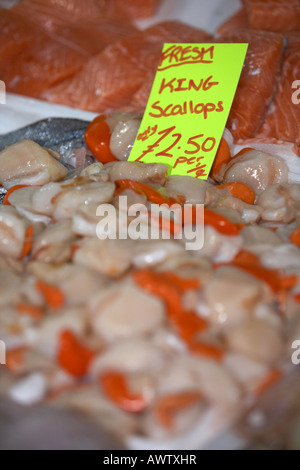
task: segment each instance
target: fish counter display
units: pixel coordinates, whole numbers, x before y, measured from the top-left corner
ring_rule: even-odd
[[[81,426],[87,437],[81,447],[97,448],[97,428],[103,448],[122,446],[133,449],[205,449],[219,434],[233,428],[245,448],[253,438],[258,447],[299,449],[299,381],[297,375],[297,343],[300,338],[300,196],[299,140],[300,104],[293,102],[294,82],[300,78],[299,1],[243,1],[239,12],[220,26],[216,36],[190,25],[171,20],[138,31],[136,19],[152,16],[161,3],[156,0],[142,1],[23,0],[12,8],[0,10],[0,76],[9,91],[100,113],[92,123],[82,120],[49,118],[0,137],[0,338],[5,346],[5,364],[0,366],[0,396],[4,406],[0,407],[0,448],[33,447],[19,431],[29,423],[63,423],[60,435],[61,446],[73,425],[75,435]],[[168,174],[168,167],[158,163],[133,163],[128,161],[143,115],[164,42],[201,42],[250,43],[237,92],[213,167],[207,180]],[[187,251],[188,233],[198,225],[197,203],[204,206],[204,243],[202,249]],[[141,209],[140,233],[148,233],[155,219],[158,239],[121,237],[135,222],[130,209],[138,204]],[[45,447],[42,431],[35,439],[37,449]],[[272,13],[264,25],[261,20],[267,4]],[[160,204],[165,206],[160,218],[150,217]],[[80,448],[79,437],[76,445],[66,439],[64,448]],[[10,435],[1,437],[1,420],[10,431]],[[265,414],[257,422],[257,405]]]
[[[225,133],[209,182],[190,177],[168,176],[165,165],[127,162],[128,138],[120,142],[113,130],[126,123],[129,128],[138,118],[134,115],[116,115],[105,123],[111,130],[110,151],[114,161],[101,163],[101,154],[83,148],[59,154],[27,139],[43,139],[36,130],[48,127],[44,144],[51,145],[51,124],[58,149],[57,120],[51,120],[9,135],[6,142],[11,144],[0,153],[0,179],[5,195],[0,211],[1,294],[0,334],[7,347],[5,368],[1,368],[0,394],[21,405],[32,406],[40,404],[78,411],[123,443],[132,442],[133,448],[161,448],[161,441],[171,448],[180,436],[190,436],[185,446],[203,446],[217,433],[236,420],[245,409],[287,374],[292,352],[291,346],[299,335],[300,185],[289,181],[288,169],[283,159],[258,150],[246,148],[237,155],[229,131]],[[99,208],[110,206],[118,215],[122,211],[121,198],[127,196],[128,210],[136,203],[151,212],[156,204],[179,205],[173,220],[171,240],[163,240],[164,222],[158,220],[159,240],[104,239],[98,238]],[[198,251],[186,251],[186,240],[174,238],[187,204],[204,204],[204,247]],[[198,222],[194,211],[184,216],[184,224],[192,226]],[[74,135],[76,147],[84,123],[75,121]],[[132,219],[124,214],[126,227],[117,226],[117,233],[130,225]],[[66,132],[70,135],[73,122],[65,121]],[[145,216],[142,225],[147,228],[150,220]],[[86,142],[90,142],[88,129],[85,133]]]
[[[299,146],[299,135],[300,107],[291,102],[292,85],[300,76],[299,2],[295,0],[286,5],[286,1],[246,2],[242,11],[244,20],[235,17],[219,28],[219,34],[215,36],[193,26],[176,21],[167,21],[154,25],[143,31],[137,30],[133,22],[136,17],[151,15],[161,2],[152,2],[152,7],[141,9],[141,2],[126,2],[126,9],[123,2],[69,1],[61,2],[45,0],[23,0],[11,9],[0,11],[1,40],[0,57],[0,77],[6,84],[8,91],[100,113],[108,113],[114,110],[120,111],[143,112],[146,106],[163,44],[167,42],[245,42],[250,44],[242,75],[227,126],[236,140],[257,137],[287,141]],[[261,29],[259,20],[267,7],[272,11],[270,23]],[[294,18],[287,26],[282,15],[282,10]]]

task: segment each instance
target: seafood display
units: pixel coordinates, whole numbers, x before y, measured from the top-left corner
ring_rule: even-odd
[[[81,448],[97,448],[97,429],[106,448],[155,449],[206,448],[217,434],[235,425],[240,436],[267,447],[299,448],[299,383],[292,358],[300,339],[300,195],[299,138],[300,105],[292,101],[293,83],[300,79],[300,3],[296,0],[244,0],[239,11],[220,26],[215,35],[172,19],[140,30],[135,20],[153,16],[162,1],[48,0],[22,0],[10,9],[0,9],[0,78],[11,92],[100,113],[92,122],[69,119],[49,118],[0,137],[0,357],[5,344],[5,360],[0,368],[0,448],[35,445],[21,436],[27,420],[38,430],[42,420],[51,429],[64,422],[57,439],[62,441],[73,425],[75,436],[80,427],[86,436]],[[247,55],[229,118],[208,180],[169,174],[167,165],[128,161],[145,109],[164,42],[208,42],[249,43]],[[1,423],[8,427],[8,435],[1,437]],[[16,416],[21,417],[14,441]],[[285,438],[278,432],[282,420]],[[81,446],[70,441],[69,448]]]
[[[8,91],[99,113],[108,113],[115,111],[142,113],[145,109],[164,42],[247,42],[249,46],[244,67],[227,125],[236,141],[255,138],[275,139],[294,143],[299,154],[299,107],[291,101],[291,85],[299,77],[299,48],[300,6],[298,0],[285,1],[271,0],[266,2],[253,0],[245,1],[241,10],[219,27],[217,37],[205,31],[178,21],[165,21],[140,32],[134,24],[135,19],[153,15],[161,1],[140,2],[136,1],[126,2],[116,1],[110,2],[90,0],[86,2],[75,0],[56,1],[36,0],[23,0],[9,10],[0,10],[1,38],[0,59],[0,77],[6,84]],[[268,10],[268,22],[264,20]]]
[[[28,139],[13,143],[0,152],[0,181],[6,193],[0,211],[0,303],[0,335],[7,347],[6,367],[1,369],[0,394],[22,405],[31,406],[42,404],[81,412],[92,422],[125,443],[132,438],[133,446],[144,441],[151,448],[197,428],[198,422],[208,422],[215,431],[234,421],[240,413],[285,375],[292,353],[291,345],[299,334],[300,254],[300,184],[290,182],[285,160],[260,150],[246,148],[236,155],[231,133],[226,129],[210,178],[205,182],[191,177],[168,176],[165,165],[126,162],[126,158],[134,140],[140,118],[136,115],[115,114],[106,120],[98,118],[86,130],[85,137],[91,151],[80,149],[64,157]],[[151,212],[154,206],[165,204],[165,217],[175,203],[183,213],[187,204],[204,204],[204,244],[202,250],[186,251],[185,240],[175,236],[178,225],[178,213],[174,216],[170,239],[166,239],[163,218],[159,224],[159,239],[121,239],[120,233],[132,223],[133,217],[124,212],[121,199],[126,196],[128,213],[137,204]],[[99,233],[102,207],[119,215],[116,237],[102,237]],[[112,161],[107,161],[108,149],[94,150],[90,136],[92,127],[104,125],[110,130],[109,147]],[[198,217],[193,213],[182,222],[195,228]],[[123,142],[119,133],[125,122],[127,131]],[[149,219],[140,221],[142,229],[148,229]],[[34,156],[34,164],[27,165],[30,155]]]

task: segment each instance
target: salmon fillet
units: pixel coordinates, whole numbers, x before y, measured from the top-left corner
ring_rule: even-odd
[[[1,78],[6,84],[7,89],[9,92],[21,94],[38,98],[42,92],[55,85],[79,71],[89,59],[84,54],[75,51],[69,47],[54,40],[47,35],[40,34],[36,40],[35,44],[30,46],[18,55],[18,59],[10,61],[9,66],[0,68],[0,74]]]
[[[183,23],[179,21],[164,21],[156,24],[139,33],[140,36],[144,38],[149,42],[155,43],[159,42],[161,49],[165,42],[184,43],[198,43],[212,41],[214,36],[203,30],[193,26]]]
[[[24,20],[9,10],[0,9],[0,69],[4,67],[6,61],[14,58],[26,48],[35,42],[35,31],[32,26],[28,21]]]
[[[230,17],[223,23],[217,28],[217,31],[218,35],[223,35],[234,32],[234,31],[242,29],[249,29],[249,23],[248,16],[247,12],[245,8],[241,8],[241,9]]]
[[[90,57],[104,50],[107,45],[122,39],[137,32],[137,28],[130,22],[120,18],[107,18],[103,15],[94,23],[89,23],[86,21],[73,20],[77,18],[76,13],[72,16],[62,8],[63,5],[67,6],[67,2],[58,3],[56,0],[49,0],[49,3],[42,0],[24,0],[13,8],[13,11],[26,21],[30,18],[30,21],[44,33],[45,31],[57,40],[81,53],[89,55]]]
[[[118,20],[119,24],[133,20],[131,19],[146,18],[152,16],[155,12],[162,0],[63,0],[23,0],[13,8],[16,12],[25,15],[31,18],[37,23],[48,31],[51,31],[56,28],[65,26],[71,23],[78,24],[93,23],[98,25],[110,21]]]
[[[97,112],[107,112],[130,104],[131,98],[147,80],[153,80],[159,61],[163,44],[167,41],[174,42],[203,42],[208,40],[212,37],[204,31],[176,21],[171,21],[156,25],[144,31],[131,36],[124,40],[109,46],[100,54],[91,59],[79,74],[43,94],[44,98],[50,101]]]
[[[79,74],[44,93],[43,98],[52,102],[65,104],[72,107],[80,108],[97,112],[104,112],[112,110],[129,103],[131,97],[143,82],[145,71],[141,69],[135,57],[130,55],[123,49],[122,44],[118,43],[106,48],[102,53],[92,58]]]
[[[129,113],[140,114],[142,115],[145,111],[149,98],[153,84],[154,77],[150,77],[152,78],[147,79],[133,96],[130,101],[130,104],[121,107],[116,111],[121,112]]]
[[[42,0],[24,0],[13,8],[13,11],[28,21],[29,17],[31,22],[53,36],[55,39],[60,38],[69,42],[75,47],[81,47],[93,54],[100,52],[104,47],[113,42],[123,39],[128,36],[137,32],[137,28],[130,22],[120,17],[106,17],[105,14],[98,14],[94,12],[94,16],[84,15],[83,19],[78,18],[76,14],[71,15],[68,11],[56,5],[56,0],[50,0],[46,2]]]
[[[241,76],[227,124],[227,126],[236,140],[253,137],[263,122],[270,104],[274,95],[277,79],[279,73],[284,41],[283,35],[267,32],[246,30],[244,31],[238,31],[218,39],[218,42],[235,43],[249,43],[247,54]]]
[[[245,0],[246,11],[247,11],[250,27],[254,29],[259,29],[277,32],[283,32],[296,30],[300,28],[300,0]]]
[[[105,22],[95,25],[75,25],[75,24],[57,27],[53,27],[52,31],[48,34],[53,38],[81,53],[89,55],[91,57],[101,52],[109,45],[123,39],[137,31],[135,27],[127,22],[123,23],[116,21],[112,22]]]
[[[14,11],[25,16],[26,15],[38,24],[46,31],[52,31],[55,27],[64,26],[73,23],[78,24],[103,22],[103,19],[109,17],[111,13],[111,9],[110,2],[105,0],[23,0],[13,8]]]
[[[38,0],[25,0],[9,11],[5,10],[0,18],[1,30],[0,35],[3,39],[0,46],[0,69],[1,79],[5,81],[8,91],[38,98],[43,92],[80,71],[90,58],[104,50],[111,43],[120,40],[138,31],[131,23],[115,19],[108,21],[103,20],[97,24],[68,23],[60,25],[51,19],[58,17],[60,22],[65,18],[57,15],[55,6],[50,8],[47,3],[40,1],[45,13],[44,19],[50,21],[51,27],[43,27],[43,22],[37,21],[34,15],[35,9],[39,4]],[[57,0],[49,0],[49,4],[55,4]],[[18,54],[18,61],[11,60]]]
[[[145,81],[141,87],[134,95],[131,101],[131,112],[138,113],[143,113],[147,105],[151,91],[153,83],[154,77],[150,77],[149,79]]]
[[[127,1],[121,0],[114,0],[115,2],[116,8],[127,16],[134,19],[148,18],[153,16],[158,8],[162,1],[163,0],[125,0]]]
[[[291,88],[295,80],[300,80],[300,35],[294,35],[289,38],[288,46],[285,51],[281,75],[275,99],[271,106],[270,111],[259,133],[260,136],[271,137],[284,141],[296,143],[299,154],[300,146],[300,103],[293,103],[293,93],[296,99],[300,100],[300,93],[297,93],[298,85],[296,89]]]

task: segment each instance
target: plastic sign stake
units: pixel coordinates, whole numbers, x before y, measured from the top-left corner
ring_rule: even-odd
[[[163,163],[169,167],[169,174],[188,175],[203,179],[207,178],[216,155],[232,104],[246,55],[248,44],[164,44],[161,59],[141,126],[128,161],[136,161],[148,163]]]

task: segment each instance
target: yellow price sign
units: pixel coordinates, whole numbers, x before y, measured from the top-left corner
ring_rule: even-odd
[[[163,163],[169,167],[169,174],[188,175],[203,179],[207,178],[216,155],[232,104],[246,55],[248,44],[203,44],[164,44],[160,62],[139,132],[128,160],[149,163]]]

